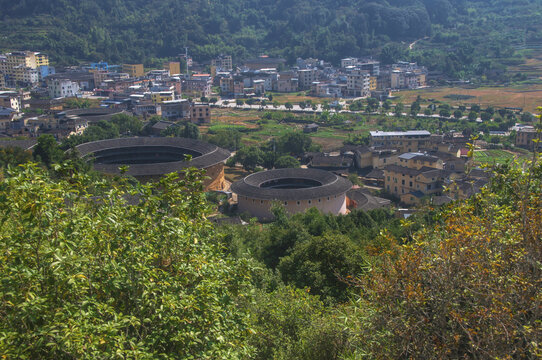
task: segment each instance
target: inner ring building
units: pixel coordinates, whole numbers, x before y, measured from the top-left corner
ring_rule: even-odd
[[[314,207],[325,213],[338,214],[345,214],[347,210],[346,192],[352,188],[352,183],[348,180],[329,172],[315,169],[278,169],[259,172],[248,176],[243,179],[232,184],[231,191],[237,195],[238,211],[242,213],[247,213],[261,220],[270,220],[274,217],[271,212],[271,207],[273,203],[277,202],[283,205],[290,214],[303,212],[310,208]]]

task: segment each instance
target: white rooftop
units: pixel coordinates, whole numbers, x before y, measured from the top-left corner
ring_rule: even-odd
[[[430,132],[425,130],[420,130],[422,131],[417,131],[395,132],[391,132],[375,131],[371,131],[370,134],[373,137],[382,137],[403,136],[430,136],[431,134]]]

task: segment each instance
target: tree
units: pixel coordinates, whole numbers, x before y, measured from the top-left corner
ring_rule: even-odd
[[[417,115],[418,113],[421,109],[420,103],[416,101],[411,104],[410,111],[411,115]]]
[[[312,237],[307,241],[296,243],[289,255],[281,258],[278,268],[285,282],[292,284],[300,288],[309,287],[311,293],[325,297],[330,297],[342,300],[346,300],[347,285],[340,282],[338,278],[356,275],[361,273],[366,265],[361,252],[355,245],[344,236],[325,236]],[[317,212],[314,208],[312,211]]]
[[[476,121],[478,117],[478,113],[477,113],[473,111],[471,111],[470,113],[469,111],[468,120],[471,121]]]
[[[35,147],[33,153],[34,158],[39,161],[43,162],[45,165],[50,166],[54,163],[61,161],[63,157],[63,153],[60,148],[56,140],[52,135],[47,134],[45,135],[41,135],[38,139],[37,145]]]
[[[460,110],[458,109],[454,111],[453,115],[455,119],[459,119],[463,116],[463,112]]]
[[[248,147],[244,147],[237,151],[235,157],[235,161],[241,163],[244,169],[248,171],[253,171],[257,166],[261,166],[263,162],[263,152],[259,148],[252,146]]]
[[[395,115],[401,117],[404,110],[404,105],[400,102],[398,102],[395,106]]]
[[[371,111],[375,111],[378,110],[379,104],[379,103],[378,99],[371,97],[367,99],[367,104]]]
[[[239,107],[244,105],[244,101],[241,99],[236,99],[236,105]]]
[[[209,101],[210,100],[206,97],[204,96],[203,95],[200,99],[202,103],[208,103]]]
[[[184,127],[182,135],[182,137],[193,139],[199,139],[200,135],[200,132],[198,126],[190,122],[187,122]]]
[[[491,114],[487,112],[485,112],[485,111],[481,113],[481,120],[485,121],[489,121],[491,118]]]
[[[280,157],[275,161],[274,167],[278,169],[283,168],[297,168],[301,167],[299,161],[295,158],[289,155],[285,155]]]
[[[301,155],[307,151],[308,151],[312,144],[312,139],[307,134],[300,132],[290,132],[283,135],[277,139],[277,149],[280,153],[284,154]]]
[[[0,330],[0,352],[7,358],[57,359],[80,358],[144,358],[148,359],[205,358],[247,358],[250,351],[244,334],[248,333],[247,313],[238,304],[247,285],[245,266],[228,259],[214,239],[214,231],[205,218],[206,213],[202,188],[203,172],[187,171],[184,181],[178,181],[178,174],[171,174],[159,182],[142,185],[122,181],[112,186],[104,181],[94,182],[84,175],[75,174],[67,180],[52,180],[45,171],[31,165],[10,172],[0,185],[0,197],[11,200],[0,204],[0,288],[2,294]],[[130,205],[127,196],[138,198],[138,205]],[[91,189],[103,189],[100,193],[93,194]]]
[[[449,118],[451,115],[451,111],[447,108],[442,108],[441,110],[440,108],[439,115],[440,117],[444,117]]]
[[[216,97],[211,97],[209,101],[211,104],[216,104],[218,100]]]
[[[535,163],[505,165],[495,168],[490,186],[468,201],[459,203],[439,216],[439,221],[433,230],[420,232],[414,242],[405,247],[397,247],[379,260],[382,265],[367,278],[360,278],[361,297],[355,309],[359,312],[364,305],[373,306],[377,313],[370,313],[370,324],[361,325],[368,319],[362,315],[352,328],[364,329],[356,335],[364,339],[369,349],[363,349],[384,358],[396,358],[400,357],[422,359],[459,358],[537,358],[540,329],[539,325],[541,300],[539,296],[542,276],[542,268],[533,265],[533,261],[540,261],[540,235],[542,231],[542,213],[539,208],[542,201],[542,169],[539,157]]]
[[[432,111],[428,106],[426,109],[425,107],[424,114],[425,115],[427,116],[432,115]]]
[[[403,46],[395,43],[389,43],[384,46],[381,52],[380,56],[380,60],[385,64],[392,64],[396,62],[405,58],[406,52]]]
[[[115,114],[111,119],[111,123],[116,125],[118,129],[119,134],[124,135],[137,135],[141,131],[143,124],[138,117],[132,116],[125,114]]]
[[[385,100],[382,107],[387,111],[391,109],[392,102],[390,100],[386,100],[386,102]]]
[[[293,109],[293,104],[290,102],[286,102],[284,106],[286,106],[284,107],[290,111]]]
[[[15,166],[29,162],[32,158],[32,154],[30,151],[26,151],[18,147],[6,146],[8,147],[0,148],[0,168],[4,168],[8,166]]]

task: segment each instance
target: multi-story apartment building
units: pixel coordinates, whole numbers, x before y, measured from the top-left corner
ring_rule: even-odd
[[[169,62],[164,65],[164,67],[167,71],[168,70],[171,76],[173,75],[177,75],[181,74],[181,63],[179,62]]]
[[[163,103],[169,101],[175,100],[175,92],[172,90],[161,90],[157,91],[151,91],[150,96],[151,99],[153,103]]]
[[[21,108],[21,103],[19,99],[19,95],[15,92],[0,92],[0,106],[4,107],[5,108],[9,108],[14,110],[17,112],[19,112]]]
[[[191,115],[190,106],[190,102],[186,99],[181,99],[177,100],[165,101],[161,103],[161,116],[169,120],[189,119]]]
[[[123,64],[122,67],[122,72],[129,74],[130,77],[140,77],[144,76],[144,69],[143,64]]]
[[[297,74],[298,78],[298,84],[299,90],[307,90],[311,88],[312,83],[318,80],[318,70],[316,69],[305,69],[303,70],[299,70]]]
[[[194,103],[191,107],[191,122],[200,125],[205,124],[209,124],[211,121],[211,114],[210,107],[208,103]]]
[[[5,78],[4,81],[8,82],[12,85],[32,85],[38,83],[40,79],[40,68],[49,68],[49,60],[46,54],[27,51],[18,51],[4,54],[0,60],[0,73],[3,73]]]
[[[397,160],[397,165],[404,166],[413,169],[420,169],[424,167],[429,167],[443,170],[443,160],[438,157],[430,155],[426,153],[413,152],[409,152],[400,155]]]
[[[353,69],[347,76],[347,95],[354,97],[364,97],[370,95],[370,75],[367,71],[359,69]]]
[[[418,204],[423,197],[430,195],[437,195],[441,193],[442,189],[442,170],[425,166],[418,169],[397,165],[389,165],[383,168],[384,173],[385,191],[400,198],[403,203],[411,205]]]
[[[211,94],[211,90],[212,80],[210,74],[193,74],[190,79],[182,79],[182,84],[183,94],[194,97],[209,97]]]
[[[78,83],[70,80],[71,79],[65,79],[58,77],[49,77],[47,80],[49,95],[52,98],[56,98],[75,97],[81,93],[80,88]]]
[[[351,58],[345,58],[341,60],[341,68],[345,69],[345,68],[349,67],[354,66],[359,62],[359,59],[350,57]]]
[[[430,145],[431,133],[424,130],[419,131],[393,132],[371,131],[370,134],[371,139],[370,142],[371,146],[376,147],[392,148],[397,149],[402,152],[410,152],[417,151],[421,148],[426,148]]]
[[[211,61],[211,66],[212,66],[216,67],[217,71],[231,71],[233,70],[232,57],[231,55],[221,55]]]

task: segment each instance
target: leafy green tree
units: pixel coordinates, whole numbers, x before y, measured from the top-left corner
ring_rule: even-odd
[[[186,138],[195,139],[197,139],[196,140],[200,138],[200,132],[198,126],[190,122],[187,122],[184,127],[183,130],[182,136]]]
[[[117,126],[119,134],[124,135],[138,135],[142,129],[143,124],[138,117],[132,116],[125,114],[116,114],[111,119],[111,123]]]
[[[378,99],[371,97],[367,99],[367,104],[371,111],[375,111],[378,110],[379,104],[379,103]]]
[[[401,117],[404,110],[404,105],[400,102],[398,102],[395,106],[395,115]]]
[[[473,121],[477,120],[478,116],[478,113],[477,113],[473,111],[470,111],[468,117],[469,121]]]
[[[447,108],[443,108],[439,110],[439,116],[448,118],[449,117],[451,116],[451,111]]]
[[[275,161],[274,166],[274,167],[278,169],[283,168],[297,168],[301,167],[299,161],[295,158],[289,155],[285,155],[280,157]]]
[[[205,138],[209,142],[218,146],[234,151],[240,148],[241,144],[242,135],[239,131],[235,130],[219,130],[213,136],[209,136]]]
[[[235,161],[241,163],[244,169],[249,171],[253,171],[257,166],[261,166],[263,163],[263,152],[259,148],[252,146],[248,147],[244,147],[237,151],[235,157]]]
[[[45,165],[50,166],[54,163],[60,162],[63,158],[63,153],[58,144],[56,140],[52,135],[46,134],[47,135],[42,135],[38,138],[38,142],[34,148],[33,155],[35,159],[44,163]]]
[[[18,147],[7,146],[9,147],[0,148],[0,168],[4,168],[10,166],[15,166],[29,162],[32,158],[32,152],[24,150]]]
[[[489,121],[491,118],[491,114],[487,112],[485,112],[485,111],[481,113],[481,120],[485,121]]]
[[[297,155],[301,155],[306,152],[311,148],[312,143],[312,139],[307,134],[300,132],[288,132],[277,139],[277,148],[280,153],[285,154]]]
[[[458,109],[454,111],[453,115],[455,119],[459,119],[463,116],[463,112],[460,110]]]
[[[285,105],[284,105],[286,109],[290,111],[291,110],[293,109],[293,104],[290,102],[286,102]]]
[[[122,182],[107,188],[104,181],[92,182],[87,176],[76,174],[68,180],[51,180],[44,170],[29,166],[9,173],[0,186],[0,197],[11,199],[0,203],[0,288],[1,295],[0,351],[5,358],[60,359],[130,358],[161,359],[196,358],[248,358],[251,351],[245,336],[248,332],[247,314],[239,305],[240,296],[246,297],[246,273],[241,263],[235,263],[226,258],[214,239],[214,231],[207,221],[201,182],[203,173],[190,171],[185,174],[185,181],[178,181],[178,175],[173,174],[155,184],[139,185]],[[127,195],[140,199],[137,205],[127,204]],[[90,193],[90,189],[102,189],[98,194]]]
[[[241,99],[236,99],[236,104],[238,107],[243,106],[245,102]]]
[[[398,44],[394,43],[389,43],[384,46],[381,51],[379,59],[385,64],[392,64],[405,58],[406,54],[404,47]]]
[[[330,297],[346,301],[347,284],[341,282],[338,278],[359,275],[366,265],[361,252],[347,237],[338,235],[313,237],[308,241],[296,243],[290,254],[281,259],[278,268],[285,282],[294,284],[301,288],[306,287],[310,288],[311,293],[326,297]]]
[[[411,104],[410,111],[412,115],[417,115],[418,113],[421,109],[420,103],[416,101]]]

